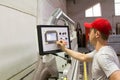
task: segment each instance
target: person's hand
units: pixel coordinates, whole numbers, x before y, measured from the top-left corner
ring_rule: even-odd
[[[65,46],[68,44],[63,40],[58,40],[60,41],[56,41],[56,43],[60,49],[61,48],[64,52]]]

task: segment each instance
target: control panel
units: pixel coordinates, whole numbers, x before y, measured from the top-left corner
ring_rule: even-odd
[[[60,40],[64,40],[66,42],[66,46],[67,48],[71,48],[70,43],[69,28],[68,26],[53,25],[38,25],[37,28],[38,36],[39,50],[40,55],[53,54],[57,52],[60,52],[61,51],[56,44],[56,41]]]

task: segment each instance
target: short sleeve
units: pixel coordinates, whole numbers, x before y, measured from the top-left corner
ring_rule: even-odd
[[[97,59],[99,65],[107,76],[108,78],[114,71],[119,70],[119,68],[117,64],[116,64],[114,59],[113,56],[111,56],[107,54],[104,54],[100,55]]]
[[[96,50],[93,50],[93,51],[87,54],[90,58],[93,58],[96,52]]]

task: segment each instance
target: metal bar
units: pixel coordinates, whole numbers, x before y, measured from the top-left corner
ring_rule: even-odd
[[[83,62],[84,68],[84,80],[88,80],[87,71],[87,66],[85,65],[87,65],[85,61]]]

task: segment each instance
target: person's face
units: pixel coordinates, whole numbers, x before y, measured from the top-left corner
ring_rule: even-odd
[[[96,34],[93,28],[91,28],[89,34],[89,40],[92,45],[95,45],[96,43]]]

